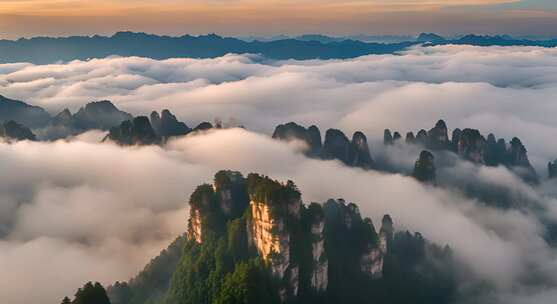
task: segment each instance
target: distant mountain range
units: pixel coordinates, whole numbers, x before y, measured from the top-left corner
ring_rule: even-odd
[[[508,36],[487,36],[469,35],[458,38],[447,38],[434,34],[421,34],[415,39],[408,37],[408,41],[400,41],[391,36],[382,36],[383,40],[371,39],[377,36],[332,37],[321,35],[305,35],[292,38],[281,36],[268,40],[255,40],[224,37],[213,34],[198,36],[187,35],[178,37],[163,36],[141,33],[119,32],[111,36],[77,36],[60,38],[42,37],[14,40],[0,40],[0,63],[19,62],[29,62],[37,64],[53,63],[58,61],[83,60],[94,58],[103,58],[111,55],[128,56],[137,56],[160,59],[187,57],[196,58],[210,58],[222,56],[228,53],[249,53],[260,54],[271,59],[342,59],[374,54],[389,54],[398,52],[417,44],[435,45],[450,44],[463,44],[483,46],[528,46],[557,47],[557,39],[541,40],[518,39]],[[385,41],[383,43],[369,41]]]

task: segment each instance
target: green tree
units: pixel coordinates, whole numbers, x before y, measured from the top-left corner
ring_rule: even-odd
[[[92,282],[88,282],[81,288],[77,291],[73,304],[110,304],[110,301],[103,286],[100,283],[96,282],[93,284]]]

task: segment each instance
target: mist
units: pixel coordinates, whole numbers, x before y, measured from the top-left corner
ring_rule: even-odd
[[[485,206],[458,193],[420,184],[410,177],[396,174],[386,174],[345,167],[339,162],[308,159],[294,146],[272,140],[267,136],[240,129],[228,129],[174,140],[165,147],[142,147],[126,148],[108,143],[91,143],[78,139],[68,142],[41,143],[21,142],[13,144],[0,143],[0,165],[5,172],[14,172],[13,176],[4,176],[0,182],[3,202],[13,202],[3,213],[2,222],[4,234],[0,243],[3,274],[0,278],[1,286],[8,286],[1,300],[8,303],[24,303],[55,302],[89,280],[98,280],[105,284],[130,278],[175,238],[185,231],[188,196],[198,184],[211,181],[213,174],[220,169],[239,170],[244,173],[259,172],[281,180],[293,179],[299,185],[306,203],[341,197],[359,204],[363,214],[378,222],[383,214],[391,214],[398,230],[420,231],[430,241],[451,246],[461,261],[471,268],[474,275],[495,284],[501,291],[510,292],[522,282],[523,277],[535,273],[551,283],[557,283],[555,252],[543,239],[543,226],[535,215],[509,210],[503,211]],[[515,183],[537,196],[538,191],[516,179]],[[500,176],[488,174],[484,179],[498,181]],[[464,177],[473,180],[478,176],[468,172]],[[515,188],[516,184],[505,184],[508,189]],[[552,216],[557,219],[557,212],[553,207]],[[545,198],[535,197],[542,204]],[[497,167],[488,171],[505,170]],[[31,283],[32,291],[27,290]]]
[[[211,182],[214,172],[223,169],[256,172],[284,181],[291,179],[299,186],[305,203],[341,197],[359,204],[362,213],[378,224],[383,214],[391,214],[397,230],[419,231],[430,241],[453,248],[458,260],[470,270],[470,280],[483,280],[494,286],[493,301],[505,303],[522,299],[546,304],[557,291],[557,253],[548,240],[544,221],[557,221],[557,182],[542,178],[541,185],[528,185],[504,167],[479,167],[447,155],[435,155],[443,165],[438,170],[439,187],[421,184],[408,176],[420,150],[416,147],[400,145],[384,148],[380,142],[384,128],[403,132],[431,128],[438,118],[446,119],[450,129],[471,127],[506,138],[519,136],[540,176],[546,176],[546,162],[557,158],[557,122],[552,114],[557,113],[557,49],[448,46],[429,48],[418,47],[398,55],[360,57],[353,60],[271,61],[256,55],[229,55],[214,59],[175,59],[160,61],[143,58],[108,58],[40,66],[24,63],[0,65],[0,94],[42,106],[54,114],[66,107],[74,111],[89,101],[109,99],[121,109],[140,116],[166,107],[191,126],[218,117],[230,125],[243,125],[248,129],[232,128],[178,138],[163,146],[123,147],[99,140],[106,134],[94,131],[70,139],[53,142],[0,142],[0,171],[9,173],[0,177],[0,267],[1,303],[56,303],[91,279],[107,284],[128,279],[186,229],[188,197],[198,183]],[[340,128],[348,134],[361,129],[368,137],[373,158],[397,168],[403,174],[390,174],[347,167],[338,162],[307,159],[299,147],[268,138],[276,124],[290,121],[322,128]],[[462,189],[476,186],[479,192],[491,190],[512,203],[512,208],[494,208],[479,195],[474,197]]]

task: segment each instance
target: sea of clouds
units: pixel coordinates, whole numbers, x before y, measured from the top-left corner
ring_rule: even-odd
[[[121,109],[137,115],[167,108],[190,125],[217,118],[230,125],[246,126],[176,139],[162,147],[122,147],[109,143],[99,143],[103,132],[90,132],[67,141],[0,143],[0,274],[0,303],[55,303],[90,279],[108,284],[130,278],[186,228],[187,198],[197,184],[210,181],[217,170],[226,169],[263,173],[281,180],[293,179],[299,186],[306,202],[342,197],[359,204],[363,214],[378,222],[383,214],[390,213],[398,228],[421,232],[428,239],[440,244],[449,244],[474,278],[488,281],[497,288],[489,302],[520,303],[526,299],[548,304],[557,292],[557,252],[542,238],[546,233],[543,221],[557,219],[557,183],[543,179],[539,187],[526,184],[504,168],[481,168],[457,160],[437,173],[445,181],[443,189],[423,185],[404,175],[377,173],[346,167],[337,162],[306,159],[297,146],[271,140],[269,135],[277,124],[289,121],[343,129],[347,134],[359,129],[368,135],[373,156],[396,164],[408,172],[420,151],[410,147],[383,147],[380,143],[384,127],[404,131],[432,127],[436,120],[443,117],[450,127],[472,127],[504,137],[520,136],[540,176],[546,176],[546,163],[557,156],[557,49],[514,47],[489,47],[448,46],[428,48],[418,47],[399,55],[369,56],[348,60],[270,61],[255,55],[230,55],[213,59],[175,59],[160,61],[143,58],[109,58],[39,66],[23,63],[0,65],[0,94],[42,106],[53,114],[67,107],[74,111],[89,101],[109,99]],[[532,208],[500,210],[488,207],[477,198],[471,198],[458,189],[477,184],[490,186],[519,204],[530,204]]]

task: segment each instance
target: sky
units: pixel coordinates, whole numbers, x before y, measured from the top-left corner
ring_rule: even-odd
[[[333,35],[367,34],[374,35],[415,35],[421,32],[435,32],[447,35],[455,35],[469,33],[557,36],[557,2],[550,0],[333,0],[166,0],[159,1],[135,0],[108,1],[103,0],[0,0],[0,38],[15,39],[20,37],[84,35],[102,34],[108,35],[121,30],[128,30],[170,35],[215,33],[231,36],[237,36],[318,33]]]

